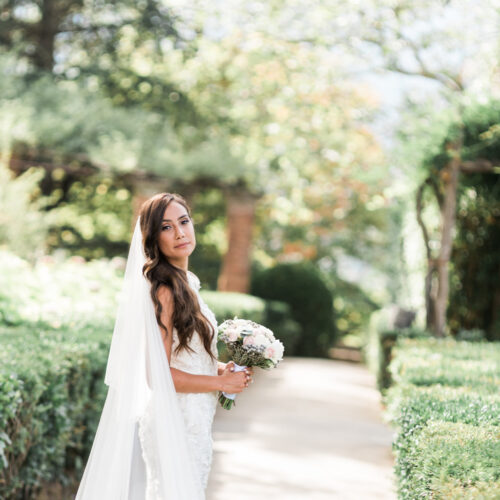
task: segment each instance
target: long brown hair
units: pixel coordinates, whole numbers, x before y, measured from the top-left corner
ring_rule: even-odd
[[[183,348],[194,352],[189,343],[195,331],[200,335],[205,349],[212,359],[216,359],[211,350],[211,344],[215,332],[211,324],[201,311],[196,293],[191,289],[186,272],[170,263],[160,249],[158,242],[165,210],[171,202],[176,202],[185,207],[192,223],[191,211],[186,201],[181,195],[174,193],[159,193],[144,202],[140,211],[140,223],[146,262],[143,268],[143,274],[151,283],[151,295],[155,308],[156,317],[159,325],[167,332],[167,328],[161,320],[162,305],[158,298],[158,290],[163,284],[172,290],[174,303],[173,326],[177,329],[179,344],[175,349],[176,353]]]

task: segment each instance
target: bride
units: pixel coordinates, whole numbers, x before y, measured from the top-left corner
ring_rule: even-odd
[[[188,260],[196,245],[194,228],[190,210],[185,200],[179,194],[159,193],[142,204],[130,248],[121,296],[106,369],[105,382],[109,388],[87,464],[75,500],[204,500],[212,459],[212,424],[217,402],[218,391],[237,394],[247,388],[253,372],[249,367],[243,372],[234,372],[234,362],[222,363],[217,360],[217,320],[199,294],[200,280],[188,268]]]

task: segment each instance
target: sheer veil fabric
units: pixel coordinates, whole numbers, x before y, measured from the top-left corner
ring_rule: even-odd
[[[108,391],[88,461],[75,500],[205,500],[205,494],[195,470],[195,465],[189,451],[185,424],[183,420],[150,294],[150,282],[141,274],[145,260],[140,223],[138,218],[131,243],[108,360],[105,377]],[[141,443],[141,435],[153,436],[145,450]],[[149,469],[152,463],[156,467],[153,475]],[[151,477],[156,478],[151,485]]]

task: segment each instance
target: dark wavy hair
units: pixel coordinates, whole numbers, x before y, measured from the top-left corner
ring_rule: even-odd
[[[159,325],[167,332],[167,328],[161,320],[162,305],[158,298],[158,289],[163,285],[169,287],[173,293],[174,308],[173,317],[173,326],[177,329],[179,344],[175,350],[177,354],[182,348],[194,352],[189,343],[194,333],[198,332],[202,340],[205,349],[212,359],[217,360],[211,350],[211,345],[215,332],[211,324],[201,311],[196,293],[190,287],[186,271],[171,264],[161,251],[158,242],[165,210],[171,202],[176,202],[185,207],[192,223],[191,211],[186,201],[181,195],[174,193],[159,193],[144,202],[140,210],[140,223],[143,246],[146,258],[146,262],[143,268],[143,274],[151,283],[151,296],[154,304],[156,317]]]

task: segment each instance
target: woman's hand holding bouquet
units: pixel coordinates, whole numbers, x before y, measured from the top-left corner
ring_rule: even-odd
[[[243,371],[235,372],[235,363],[232,361],[228,361],[220,375],[221,379],[222,391],[229,393],[234,393],[234,394],[242,392],[248,385],[249,381],[252,382],[251,375],[253,375],[253,368],[248,367]]]
[[[233,320],[225,320],[218,328],[218,339],[224,343],[232,359],[227,365],[225,371],[232,362],[235,373],[243,371],[254,373],[251,367],[256,366],[265,369],[270,369],[276,367],[283,358],[284,348],[283,344],[275,338],[273,332],[267,328],[259,324],[249,320],[239,319],[235,317]],[[241,392],[241,390],[229,393],[223,390],[219,397],[219,401],[222,407],[229,410],[235,402],[236,392]]]

